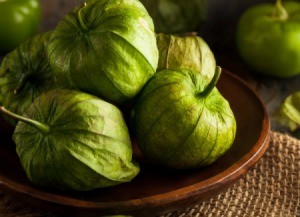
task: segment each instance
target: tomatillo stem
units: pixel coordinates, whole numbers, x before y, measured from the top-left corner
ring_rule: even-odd
[[[203,91],[199,94],[202,96],[206,96],[213,90],[217,83],[220,77],[222,69],[220,68],[222,67],[216,66],[215,73],[211,81],[204,90],[205,91]]]
[[[10,111],[5,108],[3,107],[5,106],[0,106],[0,112],[1,112],[10,117],[17,120],[21,121],[34,127],[38,129],[41,133],[46,134],[48,134],[49,133],[51,129],[50,126],[44,123],[27,118],[24,117],[16,114]]]
[[[79,10],[78,11],[78,17],[79,23],[81,27],[85,32],[86,30],[87,32],[88,28],[83,21],[81,11],[86,5],[86,2],[82,3],[82,4]]]
[[[280,20],[287,20],[289,16],[288,13],[284,7],[283,8],[282,1],[280,0],[276,0],[274,13],[274,17]]]

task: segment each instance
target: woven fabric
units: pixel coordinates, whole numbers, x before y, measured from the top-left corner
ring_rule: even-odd
[[[293,138],[287,135],[276,132],[272,132],[270,145],[265,154],[255,166],[242,178],[235,184],[226,191],[208,201],[200,203],[189,208],[165,215],[162,217],[255,217],[300,217],[300,141]],[[0,217],[59,217],[53,214],[31,209],[22,205],[9,195],[0,193]]]
[[[217,217],[221,216],[232,217],[293,217],[295,216],[300,217],[300,141],[286,135],[274,131],[271,135],[271,140],[270,145],[264,156],[260,160],[247,174],[229,189],[225,192],[213,198],[206,202],[194,206],[187,209],[166,215],[164,217]]]

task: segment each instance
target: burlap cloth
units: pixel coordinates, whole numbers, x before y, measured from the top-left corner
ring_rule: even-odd
[[[300,216],[300,141],[288,135],[277,132],[271,132],[271,140],[269,148],[259,162],[242,178],[225,192],[205,202],[203,202],[189,208],[165,215],[163,217],[182,217],[186,216],[197,217],[213,217],[226,216],[238,217],[242,216],[249,217],[260,217],[264,216],[269,217],[273,216],[277,217],[281,216],[288,217]],[[6,194],[0,193],[0,217],[57,217],[57,215],[23,206],[17,199]]]

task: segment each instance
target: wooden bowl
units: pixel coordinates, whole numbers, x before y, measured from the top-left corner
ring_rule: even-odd
[[[141,163],[141,173],[131,182],[112,187],[86,192],[68,192],[54,191],[37,188],[30,183],[20,165],[18,157],[15,152],[14,144],[11,139],[13,129],[2,119],[0,119],[0,185],[2,190],[8,191],[24,201],[43,209],[56,212],[65,213],[69,216],[90,216],[113,215],[117,214],[139,216],[153,216],[180,209],[208,199],[226,189],[244,175],[262,156],[268,147],[270,126],[268,116],[262,102],[254,91],[243,81],[224,69],[218,84],[218,88],[223,95],[230,103],[237,120],[237,133],[235,141],[231,149],[223,156],[213,164],[201,169],[177,171],[151,167]]]

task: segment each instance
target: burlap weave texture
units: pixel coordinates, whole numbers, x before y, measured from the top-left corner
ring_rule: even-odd
[[[214,217],[224,216],[225,217],[289,217],[300,216],[300,141],[286,135],[276,132],[272,132],[270,145],[264,156],[260,160],[247,174],[229,189],[225,192],[205,202],[187,209],[166,215],[164,217]]]

